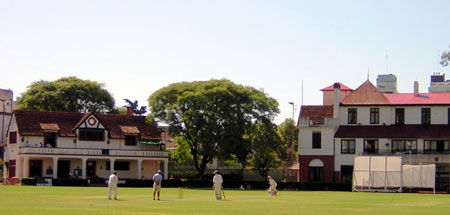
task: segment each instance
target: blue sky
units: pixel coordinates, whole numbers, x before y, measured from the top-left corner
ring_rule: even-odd
[[[376,75],[390,73],[397,75],[399,92],[412,92],[414,80],[419,81],[421,91],[426,92],[429,85],[430,75],[436,72],[448,73],[450,68],[441,68],[438,63],[440,52],[450,49],[450,15],[447,1],[430,0],[362,1],[267,1],[263,0],[183,1],[115,1],[109,0],[37,1],[0,0],[0,70],[2,78],[0,88],[13,90],[16,97],[24,92],[30,83],[40,80],[53,80],[66,76],[74,76],[103,83],[113,95],[118,106],[124,105],[123,99],[139,100],[140,105],[147,105],[147,98],[156,90],[175,82],[226,78],[236,83],[262,89],[270,96],[278,100],[281,112],[276,119],[277,124],[292,115],[292,107],[289,102],[295,102],[297,119],[302,99],[302,80],[303,84],[303,101],[305,105],[322,104],[322,94],[320,89],[339,81],[352,88],[356,88],[366,80],[368,73],[371,81],[376,84]]]

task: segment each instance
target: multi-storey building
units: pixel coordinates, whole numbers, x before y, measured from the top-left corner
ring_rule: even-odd
[[[151,178],[160,168],[167,179],[168,159],[168,154],[163,148],[160,133],[155,125],[146,123],[145,116],[133,116],[131,111],[126,115],[87,113],[49,112],[15,110],[9,132],[8,140],[4,146],[6,164],[3,170],[4,182],[13,184],[18,182],[21,178],[33,177],[42,178],[67,178],[72,177],[84,179],[89,179],[107,178],[112,171],[116,170],[120,178]]]
[[[379,155],[394,154],[403,156],[403,163],[436,163],[436,180],[438,190],[449,190],[449,172],[450,156],[449,152],[450,130],[450,93],[419,93],[418,83],[414,82],[414,93],[381,93],[370,81],[366,81],[356,89],[342,96],[342,84],[338,83],[333,85],[333,100],[326,103],[333,105],[302,106],[298,123],[299,133],[299,147],[300,181],[305,182],[321,181],[326,182],[350,182],[352,178],[354,157],[358,155]]]
[[[0,89],[0,112],[1,132],[0,153],[0,158],[3,158],[3,149],[1,146],[5,141],[7,136],[9,125],[11,121],[12,116],[12,112],[14,108],[13,96],[13,92],[10,90]]]

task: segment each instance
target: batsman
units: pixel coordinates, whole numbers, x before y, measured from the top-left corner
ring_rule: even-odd
[[[213,186],[215,191],[215,195],[217,200],[222,200],[222,194],[221,189],[222,191],[222,186],[223,180],[221,175],[220,175],[218,170],[215,170],[214,173],[213,182]]]

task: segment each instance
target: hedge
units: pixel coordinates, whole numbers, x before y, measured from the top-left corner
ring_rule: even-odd
[[[317,191],[351,191],[351,183],[324,183],[318,182],[312,183],[283,182],[277,182],[277,189],[282,190],[294,190]],[[162,187],[174,187],[197,188],[204,188],[209,189],[213,186],[212,180],[184,179],[172,179],[168,180],[163,180]],[[263,190],[269,187],[268,181],[254,181],[232,180],[225,180],[222,186],[226,189],[231,189],[248,188],[258,190]],[[52,179],[52,186],[88,186],[88,179]],[[153,180],[129,179],[125,179],[125,184],[119,184],[119,187],[153,187]],[[43,179],[26,178],[21,181],[21,185],[35,185],[42,182]],[[106,184],[101,185],[106,187]]]
[[[308,183],[286,182],[277,182],[277,189],[282,190],[298,190],[321,191],[351,191],[351,183]],[[197,188],[211,188],[213,184],[211,180],[185,179],[172,179],[170,180],[163,180],[162,187],[174,187]],[[269,186],[268,182],[262,181],[254,181],[232,180],[224,180],[223,187],[227,189],[239,189],[241,186],[245,188],[249,187],[249,188],[258,190],[267,189]],[[128,179],[123,186],[128,187],[153,187],[153,180],[146,180]]]

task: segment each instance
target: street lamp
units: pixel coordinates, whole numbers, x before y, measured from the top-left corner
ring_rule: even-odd
[[[292,118],[295,125],[295,120],[294,117],[295,113],[294,106],[295,108],[294,102],[289,102],[290,105],[292,105]]]

